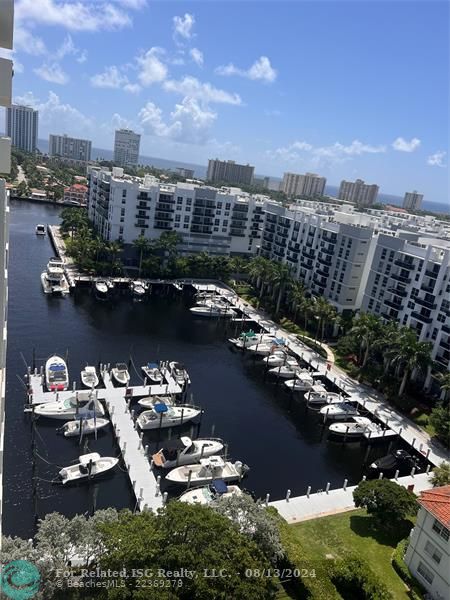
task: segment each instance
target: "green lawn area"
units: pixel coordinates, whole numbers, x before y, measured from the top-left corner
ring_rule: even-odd
[[[346,513],[316,519],[289,526],[294,530],[299,543],[308,553],[305,559],[313,563],[327,560],[326,555],[331,555],[335,558],[340,558],[347,550],[357,554],[368,562],[372,569],[386,584],[396,600],[409,600],[408,589],[391,565],[391,556],[398,542],[407,536],[412,523],[405,522],[404,527],[400,527],[388,534],[374,529],[372,525],[372,517],[368,516],[365,510],[356,510]]]

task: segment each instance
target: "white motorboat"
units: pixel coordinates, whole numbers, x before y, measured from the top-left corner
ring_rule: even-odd
[[[126,385],[130,382],[130,377],[126,363],[116,363],[115,367],[111,369],[112,376],[119,385]]]
[[[48,294],[59,295],[70,293],[69,285],[65,276],[64,263],[58,259],[50,259],[47,265],[46,271],[41,273],[41,282],[44,293]]]
[[[217,317],[231,317],[236,315],[235,311],[230,307],[217,303],[212,304],[202,305],[193,307],[189,309],[191,313],[195,316],[200,317],[208,317],[212,318]]]
[[[170,406],[174,404],[172,396],[165,396],[156,395],[152,396],[144,397],[137,402],[141,406],[148,409],[152,409],[156,404],[160,404],[162,403]]]
[[[282,348],[286,341],[282,338],[274,338],[262,342],[247,346],[246,347],[246,351],[251,354],[263,356],[267,356],[272,354],[278,349]]]
[[[250,331],[243,333],[237,338],[232,338],[228,341],[240,349],[244,348],[248,348],[260,343],[265,343],[275,339],[275,335],[262,333],[256,334],[252,329]]]
[[[193,419],[201,414],[201,409],[191,405],[187,405],[169,406],[163,403],[159,403],[154,405],[152,409],[142,412],[137,419],[137,423],[142,430],[147,430],[177,426],[187,422]]]
[[[236,485],[227,485],[222,479],[212,480],[212,483],[208,485],[188,490],[181,495],[178,499],[179,501],[191,504],[198,504],[207,505],[221,498],[243,495],[243,491]]]
[[[34,413],[39,416],[56,419],[61,419],[68,420],[77,418],[82,416],[88,418],[94,417],[94,414],[99,417],[103,417],[105,412],[101,402],[97,400],[91,392],[79,392],[65,399],[41,404],[34,407]]]
[[[66,362],[60,357],[56,355],[52,355],[46,362],[45,369],[45,376],[47,389],[50,391],[63,391],[67,389],[69,385],[69,376]]]
[[[169,362],[169,367],[172,375],[176,381],[179,385],[183,386],[187,383],[190,383],[190,379],[186,369],[181,363],[176,362],[172,361],[174,362]]]
[[[302,392],[310,390],[314,384],[314,380],[311,374],[305,371],[303,371],[297,374],[296,379],[291,379],[284,382],[284,383],[290,390]]]
[[[329,392],[326,389],[322,384],[314,384],[314,385],[305,396],[305,399],[310,406],[320,406],[326,404],[333,404],[342,403],[343,399],[341,395],[337,393]]]
[[[140,300],[144,297],[148,289],[148,284],[141,280],[135,280],[130,283],[130,287],[132,294],[135,299]]]
[[[371,420],[365,417],[360,417],[356,416],[352,417],[352,421],[336,423],[332,423],[329,427],[329,433],[338,436],[342,436],[353,439],[362,437],[372,422]]]
[[[263,358],[262,361],[268,367],[278,367],[284,365],[289,365],[298,364],[296,359],[294,357],[290,356],[283,350],[275,350],[273,353]]]
[[[289,364],[283,365],[269,369],[268,373],[277,377],[285,379],[291,379],[296,377],[303,372],[302,368],[298,365],[297,361],[293,361]]]
[[[62,427],[61,430],[65,437],[72,437],[76,436],[92,434],[108,425],[110,421],[104,418],[98,418],[89,418],[85,419],[83,418],[66,422]]]
[[[81,372],[81,380],[84,386],[88,388],[95,388],[99,384],[99,380],[98,376],[96,372],[96,367],[87,365]]]
[[[216,438],[199,438],[195,440],[185,436],[180,437],[182,438],[168,441],[159,451],[152,456],[153,461],[156,466],[168,469],[187,464],[196,463],[202,459],[220,453],[224,447],[223,440]]]
[[[147,365],[141,367],[141,368],[145,375],[147,379],[154,383],[161,383],[163,379],[163,376],[160,369],[158,364],[154,363],[147,363]]]
[[[226,481],[240,480],[248,470],[248,467],[238,460],[234,463],[228,461],[224,461],[220,456],[212,456],[208,458],[202,458],[198,464],[190,464],[178,467],[170,471],[166,476],[166,480],[174,483],[188,485],[209,483],[216,479],[222,479]]]
[[[59,471],[59,476],[63,484],[71,483],[76,481],[88,479],[89,480],[105,473],[114,468],[118,464],[118,459],[113,457],[102,457],[97,453],[91,453],[79,456],[79,463],[63,468]]]
[[[333,420],[340,420],[345,418],[359,415],[358,409],[355,406],[342,402],[341,403],[331,404],[324,406],[320,409],[319,413],[328,419]]]
[[[107,280],[101,279],[95,281],[95,294],[98,300],[105,300],[108,296],[109,288]]]
[[[46,234],[46,226],[43,224],[37,224],[35,230],[36,235],[43,236],[47,235]]]

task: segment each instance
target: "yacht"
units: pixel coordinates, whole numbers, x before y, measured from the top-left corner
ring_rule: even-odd
[[[43,236],[47,235],[46,234],[46,226],[43,224],[37,224],[35,230],[36,235]]]
[[[341,403],[331,404],[322,407],[319,412],[322,415],[326,418],[332,420],[338,420],[360,415],[359,414],[358,410],[355,406],[342,402]]]
[[[249,469],[246,465],[239,461],[233,463],[229,461],[224,461],[220,456],[212,456],[208,458],[201,458],[199,464],[190,464],[178,467],[170,471],[166,476],[166,481],[178,484],[188,485],[209,483],[216,479],[220,479],[226,481],[240,480]]]
[[[285,340],[282,338],[276,338],[270,339],[270,337],[267,341],[263,341],[255,344],[246,346],[246,351],[250,354],[258,355],[263,356],[268,356],[274,353],[277,349],[281,349],[285,345]]]
[[[290,390],[295,391],[304,392],[310,390],[314,384],[314,380],[311,374],[305,371],[302,371],[297,375],[295,379],[291,379],[284,382],[284,383]]]
[[[268,372],[270,374],[283,379],[291,379],[296,377],[303,372],[302,368],[298,364],[296,360],[294,360],[289,362],[289,364],[281,365],[277,367],[270,368]]]
[[[147,365],[141,367],[142,371],[143,371],[145,376],[149,381],[149,383],[162,383],[163,379],[163,375],[162,374],[158,364],[154,363],[147,363]]]
[[[96,280],[94,285],[95,289],[95,295],[98,300],[106,300],[108,297],[108,295],[110,288],[106,279],[99,279],[97,280]]]
[[[183,364],[173,361],[169,362],[169,366],[171,373],[178,385],[183,386],[187,383],[190,383],[190,379],[186,369]]]
[[[182,465],[196,463],[202,459],[219,453],[224,449],[223,440],[216,438],[200,438],[193,440],[185,435],[180,438],[168,441],[159,451],[152,456],[154,465],[167,469],[170,469]]]
[[[243,332],[238,338],[233,338],[229,339],[229,342],[239,349],[248,348],[261,343],[265,343],[275,339],[275,336],[271,334],[260,333],[256,334],[252,329],[247,332]]]
[[[112,457],[102,457],[97,453],[90,453],[79,456],[79,463],[63,468],[59,471],[59,476],[63,485],[81,480],[91,479],[107,472],[114,468],[120,459]]]
[[[50,391],[62,391],[67,390],[69,383],[69,376],[66,362],[60,357],[56,355],[52,355],[46,362],[45,369],[45,377],[47,389]]]
[[[309,406],[319,406],[327,404],[333,404],[342,403],[343,399],[341,395],[337,393],[329,392],[326,389],[322,384],[314,384],[312,388],[305,395],[305,399]]]
[[[141,430],[146,430],[171,427],[180,425],[193,419],[201,414],[201,409],[191,405],[187,405],[169,406],[163,403],[157,403],[152,408],[141,413],[137,419],[137,422]]]
[[[351,421],[347,421],[338,423],[332,423],[329,427],[329,433],[332,435],[352,439],[357,439],[363,437],[368,427],[371,423],[371,420],[365,417],[353,416]]]
[[[178,499],[179,501],[191,504],[198,504],[207,505],[221,498],[243,495],[243,491],[236,485],[227,485],[223,479],[214,479],[210,485],[195,488],[185,491]]]
[[[81,380],[84,386],[88,388],[96,388],[99,383],[99,379],[96,371],[96,367],[87,365],[81,372]]]
[[[142,300],[144,297],[148,289],[148,284],[141,280],[135,280],[130,283],[130,288],[134,299],[137,300]]]
[[[110,422],[107,418],[82,418],[66,422],[62,427],[60,431],[62,432],[65,437],[73,437],[83,435],[88,435],[106,427]]]
[[[65,274],[64,267],[64,263],[58,259],[51,259],[48,263],[45,271],[41,273],[41,283],[45,294],[61,295],[69,293],[70,289]]]
[[[130,382],[130,377],[126,363],[116,363],[116,366],[111,369],[112,376],[116,382],[120,385],[126,385]]]
[[[201,305],[193,307],[189,309],[194,316],[201,317],[217,318],[218,317],[232,317],[236,315],[236,312],[230,307],[222,304],[216,303],[212,303],[207,305]]]
[[[294,357],[290,356],[283,350],[275,350],[273,353],[263,358],[262,361],[266,366],[271,368],[278,367],[284,365],[294,365],[298,364],[296,359]]]
[[[83,417],[89,418],[94,416],[103,417],[105,413],[103,406],[90,392],[79,392],[65,399],[53,402],[49,402],[37,405],[34,409],[34,413],[39,416],[56,419],[61,419],[68,420]]]

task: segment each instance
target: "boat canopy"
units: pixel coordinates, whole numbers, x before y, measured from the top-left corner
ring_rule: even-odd
[[[191,438],[183,436],[179,439],[174,439],[164,442],[163,451],[171,451],[182,450],[191,445],[192,443]]]
[[[150,369],[158,369],[159,367],[160,366],[156,363],[149,363],[151,362],[147,363],[147,368]]]
[[[219,494],[224,494],[228,492],[228,488],[224,480],[222,479],[216,479],[212,481],[211,486],[216,493]]]
[[[124,363],[117,363],[116,365],[116,369],[120,371],[126,371],[128,368],[126,364]]]
[[[54,363],[49,366],[49,370],[56,372],[57,371],[64,371],[66,370],[66,366],[64,364],[60,363]]]
[[[98,461],[101,457],[98,453],[91,453],[79,456],[79,459],[80,463],[87,466],[90,462],[94,462]]]
[[[155,404],[153,410],[158,414],[166,413],[169,410],[167,405],[161,402],[162,403]]]

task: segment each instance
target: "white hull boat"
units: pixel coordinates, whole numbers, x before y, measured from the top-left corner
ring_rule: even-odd
[[[113,457],[102,457],[97,453],[90,453],[79,457],[79,463],[64,468],[59,471],[59,476],[63,485],[82,480],[89,480],[95,477],[97,477],[113,469],[118,464],[118,459]]]
[[[262,356],[268,356],[272,354],[277,350],[281,350],[285,343],[284,339],[280,338],[274,338],[271,340],[269,340],[249,346],[245,347],[248,353]]]
[[[195,316],[200,317],[212,318],[217,317],[231,317],[236,315],[235,311],[231,308],[218,304],[212,304],[214,305],[196,306],[189,309],[191,313]]]
[[[340,403],[327,405],[322,407],[319,412],[323,416],[331,420],[338,420],[345,419],[348,417],[358,416],[359,414],[358,409],[352,405],[340,402]]]
[[[355,416],[352,421],[346,422],[336,423],[332,423],[329,427],[329,433],[336,436],[342,436],[346,438],[350,438],[354,439],[363,437],[365,432],[368,430],[368,426],[372,423],[371,420],[365,417],[359,417]]]
[[[185,368],[182,364],[175,362],[169,362],[169,366],[171,373],[175,380],[180,386],[184,386],[186,383],[190,383],[190,379],[187,372]]]
[[[80,427],[82,436],[94,433],[99,430],[104,428],[108,425],[110,421],[104,418],[90,418],[86,419],[79,419],[67,422],[62,426],[61,430],[65,437],[71,437],[80,436]]]
[[[99,379],[97,375],[95,366],[89,366],[87,365],[84,370],[80,374],[83,385],[88,388],[96,388],[99,383]]]
[[[294,364],[286,365],[282,365],[278,367],[274,367],[268,370],[270,374],[280,378],[286,379],[290,379],[294,378],[299,375],[303,372],[299,366],[297,362]]]
[[[161,383],[163,380],[163,376],[159,367],[156,363],[149,363],[141,368],[144,374],[149,381],[155,383]]]
[[[302,392],[310,390],[314,384],[314,380],[312,376],[308,373],[304,372],[300,372],[296,378],[285,381],[284,383],[290,390]]]
[[[152,457],[154,464],[165,469],[171,469],[180,466],[199,462],[201,459],[209,457],[219,453],[224,449],[223,440],[212,438],[200,438],[193,440],[183,435],[179,440],[172,440],[168,442],[156,453]]]
[[[169,406],[173,405],[173,401],[171,396],[163,396],[156,395],[152,396],[144,397],[137,402],[141,406],[148,409],[152,409],[156,404],[161,404],[161,403],[165,404]]]
[[[46,361],[45,370],[46,386],[49,391],[62,391],[67,390],[69,383],[69,377],[66,363],[61,357],[54,355]]]
[[[239,349],[249,348],[257,344],[263,343],[267,343],[274,340],[275,336],[271,334],[262,334],[264,333],[257,334],[250,330],[249,332],[242,334],[237,338],[233,338],[229,339],[229,342]]]
[[[107,299],[109,290],[108,282],[105,280],[97,280],[95,283],[95,292],[97,299],[102,300],[103,300]]]
[[[133,294],[133,298],[137,300],[142,300],[144,297],[148,289],[148,284],[140,280],[136,280],[132,282],[131,281],[130,288]]]
[[[126,363],[117,363],[115,367],[111,369],[112,376],[116,382],[120,385],[126,385],[130,382],[130,377]]]
[[[70,293],[70,288],[66,278],[63,272],[59,272],[55,273],[55,269],[51,268],[49,273],[49,269],[41,273],[41,282],[43,290],[45,294],[62,295]]]
[[[331,404],[337,404],[343,402],[342,396],[338,393],[328,392],[324,386],[320,384],[315,384],[307,394],[305,394],[305,399],[309,406],[319,406]]]
[[[36,235],[43,236],[47,235],[46,234],[46,229],[45,225],[41,224],[37,224],[35,230]]]
[[[34,413],[39,416],[55,419],[60,419],[69,420],[84,416],[90,418],[94,416],[103,417],[105,413],[102,404],[97,400],[89,392],[80,392],[66,399],[40,404],[34,407]]]
[[[212,457],[201,459],[199,464],[190,464],[178,467],[169,472],[166,476],[166,480],[173,483],[185,485],[192,485],[209,483],[216,479],[223,479],[225,482],[239,480],[243,477],[248,470],[247,466],[238,461],[234,463],[227,461],[226,463],[221,457],[213,456]]]
[[[275,350],[273,353],[263,358],[262,361],[266,365],[271,368],[278,367],[284,365],[296,365],[298,364],[296,359],[288,355],[282,350]]]
[[[178,499],[179,501],[191,504],[198,504],[207,505],[219,499],[234,496],[239,496],[243,494],[242,490],[236,485],[228,485],[222,480],[215,480],[209,485],[188,490],[181,495]]]
[[[166,428],[181,425],[195,418],[201,414],[201,409],[190,405],[168,406],[162,403],[160,404],[155,404],[152,409],[142,412],[137,419],[137,423],[142,430],[148,430],[162,428]]]

